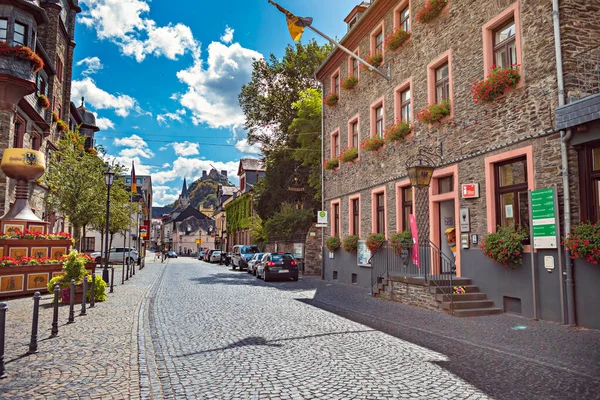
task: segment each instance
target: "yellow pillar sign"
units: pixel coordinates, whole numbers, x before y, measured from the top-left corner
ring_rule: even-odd
[[[197,239],[195,240],[196,244],[201,244],[202,243],[202,239]]]

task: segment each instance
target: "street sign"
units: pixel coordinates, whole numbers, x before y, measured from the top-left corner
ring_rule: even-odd
[[[462,184],[462,199],[478,198],[480,197],[479,192],[479,184],[477,183],[471,183],[467,184]]]
[[[327,211],[318,211],[317,219],[317,223],[320,224],[328,224]]]
[[[555,193],[554,188],[548,188],[546,189],[536,190],[531,192],[531,207],[533,234],[533,244],[535,249],[557,249],[557,243],[556,217],[555,202]]]

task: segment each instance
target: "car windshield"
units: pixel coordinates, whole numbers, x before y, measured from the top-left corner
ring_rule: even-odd
[[[240,251],[243,254],[253,254],[258,253],[260,252],[257,246],[245,246],[241,248]]]
[[[219,255],[222,253],[219,251],[215,251],[211,254],[215,255]]]
[[[256,253],[253,257],[252,259],[255,260],[259,260],[263,255],[263,253]]]
[[[292,255],[290,254],[273,254],[271,258],[272,258],[272,261],[293,261],[294,259]]]

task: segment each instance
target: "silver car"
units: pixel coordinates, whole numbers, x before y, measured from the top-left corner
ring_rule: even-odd
[[[214,262],[219,262],[221,258],[221,251],[215,250],[210,255],[209,262],[213,263]]]
[[[248,264],[247,273],[251,274],[256,275],[256,265],[261,259],[264,253],[255,253],[252,258],[248,261]]]

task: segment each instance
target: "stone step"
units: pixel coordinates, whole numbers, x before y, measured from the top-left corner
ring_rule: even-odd
[[[474,309],[493,308],[495,303],[491,300],[455,300],[453,304],[454,310],[463,309]],[[444,309],[450,309],[450,302],[446,301],[441,303],[441,307]]]
[[[452,276],[452,282],[453,286],[457,286],[470,285],[472,284],[472,280],[469,278],[456,277]],[[449,283],[449,277],[448,280],[444,279],[437,280],[435,279],[430,279],[429,284],[435,286],[437,282],[441,281],[441,285]]]
[[[502,309],[494,307],[490,308],[485,308],[463,309],[455,309],[453,315],[456,317],[468,317],[483,316],[500,314],[504,313]],[[449,310],[446,311],[449,313]]]
[[[485,293],[467,293],[465,294],[458,294],[452,295],[452,298],[454,302],[463,300],[465,301],[472,300],[484,300],[488,299]],[[436,301],[441,302],[448,301],[448,296],[441,294],[436,294]]]
[[[430,293],[436,294],[445,293],[449,293],[452,289],[451,287],[447,286],[437,287],[439,286],[432,286],[428,289],[430,289]],[[480,292],[480,290],[478,286],[474,285],[454,285],[454,287],[459,286],[463,287],[466,291],[466,293],[476,293]]]

